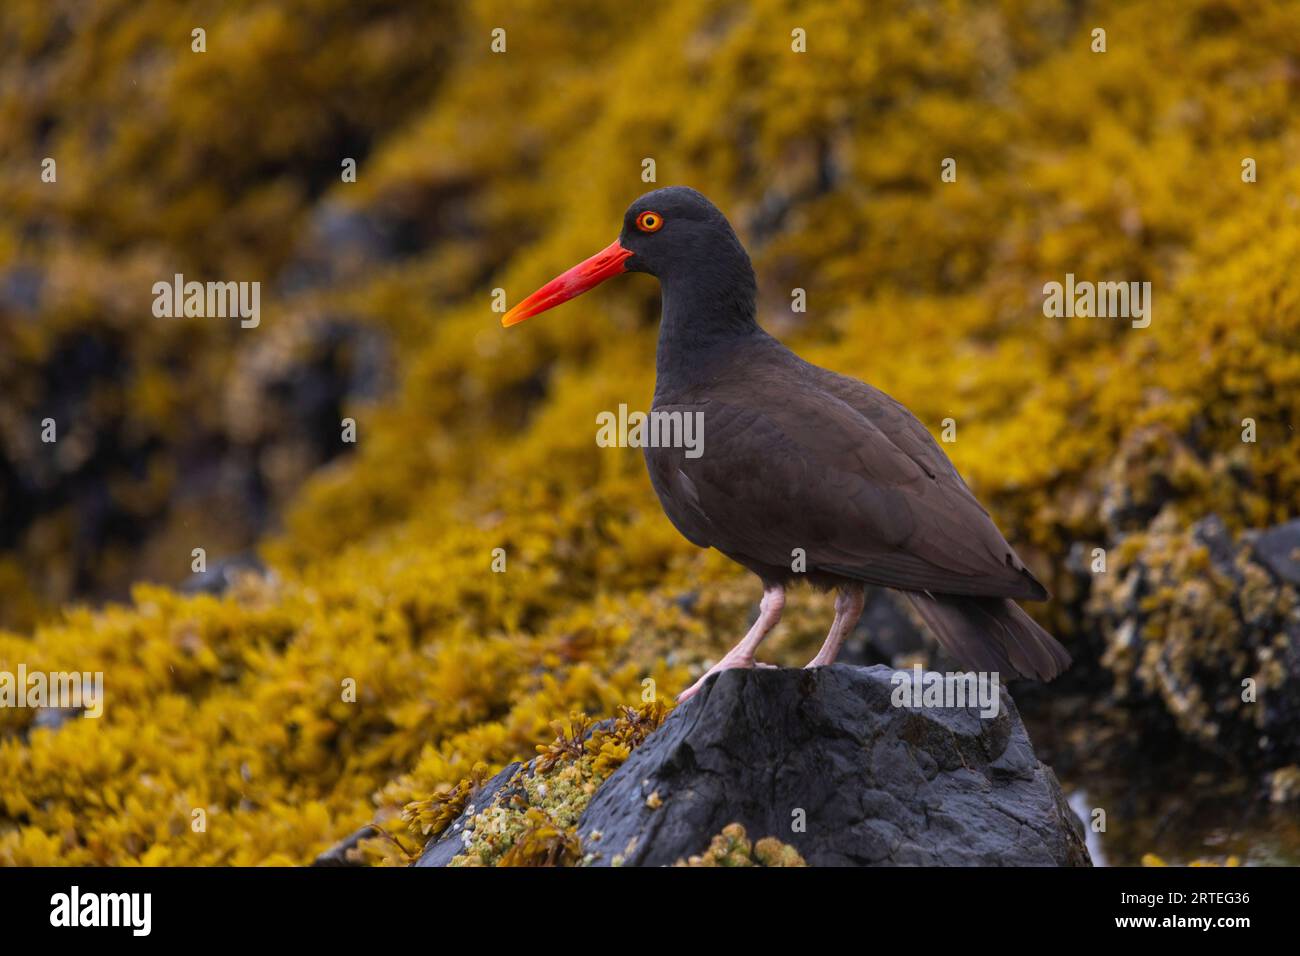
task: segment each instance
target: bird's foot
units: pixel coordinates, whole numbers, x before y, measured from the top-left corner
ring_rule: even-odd
[[[758,667],[766,668],[775,666],[756,662],[752,656],[738,655],[733,655],[729,653],[715,664],[693,684],[677,696],[677,703],[681,703],[696,695],[710,677],[725,670],[734,669],[744,669]]]

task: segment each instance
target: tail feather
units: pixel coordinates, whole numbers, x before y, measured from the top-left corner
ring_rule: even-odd
[[[1020,606],[1010,599],[936,595],[925,592],[906,592],[913,605],[946,651],[963,666],[981,670],[996,671],[1044,681],[1051,681],[1070,664],[1070,656],[1060,643],[1032,620]]]

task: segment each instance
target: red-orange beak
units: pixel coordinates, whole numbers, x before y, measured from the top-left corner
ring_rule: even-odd
[[[547,283],[502,316],[502,327],[509,327],[550,309],[589,290],[609,278],[625,271],[625,262],[633,253],[616,241],[602,251],[575,266]]]

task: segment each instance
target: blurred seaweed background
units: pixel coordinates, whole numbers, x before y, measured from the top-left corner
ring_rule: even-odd
[[[1300,4],[1249,0],[829,0],[632,4],[590,0],[229,0],[9,0],[0,7],[0,669],[104,671],[105,716],[0,709],[0,864],[302,864],[373,820],[391,833],[361,842],[368,861],[398,863],[419,845],[462,780],[533,753],[574,710],[601,718],[640,701],[647,677],[667,700],[737,637],[758,595],[743,571],[682,541],[660,511],[638,451],[595,446],[597,412],[650,404],[658,299],[654,281],[629,277],[507,334],[490,306],[493,287],[517,298],[612,239],[652,157],[659,183],[694,185],[727,212],[751,251],[760,280],[760,322],[810,359],[885,388],[938,433],[946,416],[960,423],[948,453],[1056,598],[1035,610],[1075,654],[1076,667],[1051,687],[1016,689],[1041,757],[1055,766],[1084,816],[1104,806],[1109,824],[1093,851],[1111,862],[1300,862],[1300,622],[1294,517],[1300,512]],[[1065,277],[1153,283],[1153,323],[1043,316],[1043,285]],[[152,316],[154,282],[186,279],[262,282],[262,322]],[[827,597],[798,593],[770,650],[772,660],[802,664],[829,621]],[[928,656],[925,644],[883,648],[871,618],[907,622],[880,596],[855,652],[895,663]],[[208,574],[190,573],[193,547],[208,552]],[[493,548],[507,549],[508,573],[490,573]],[[790,311],[791,288],[807,289],[808,312]],[[940,181],[943,158],[957,159],[957,182]],[[340,440],[342,418],[356,419],[357,443]],[[58,422],[58,442],[40,441],[44,418]],[[792,29],[807,31],[807,53],[791,51]]]

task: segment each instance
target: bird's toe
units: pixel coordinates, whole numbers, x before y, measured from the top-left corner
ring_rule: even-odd
[[[728,654],[727,656],[707,670],[696,682],[680,694],[677,698],[677,702],[681,703],[698,693],[710,677],[723,671],[732,669],[765,668],[773,668],[777,665],[757,662],[750,656]]]

